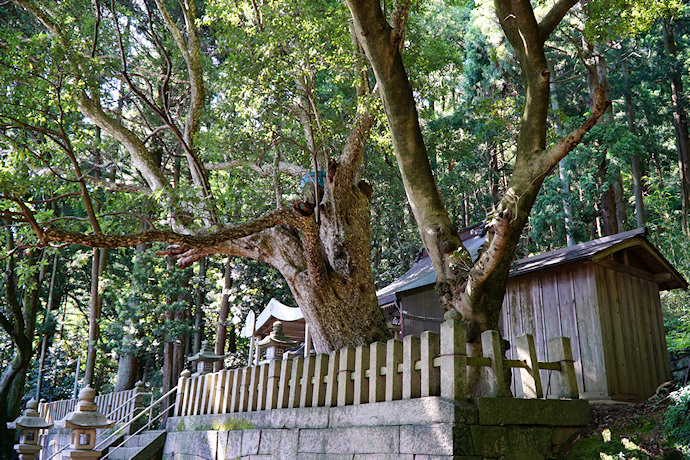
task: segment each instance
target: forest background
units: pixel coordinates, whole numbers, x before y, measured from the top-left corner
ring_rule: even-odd
[[[194,58],[190,45],[189,13],[176,2],[69,0],[54,6],[67,36],[84,60],[76,64],[65,43],[57,45],[28,1],[0,2],[0,77],[4,94],[0,104],[0,213],[5,273],[0,294],[0,399],[11,402],[0,419],[12,419],[21,401],[33,396],[53,400],[71,397],[77,368],[101,392],[129,388],[140,378],[157,391],[169,387],[177,369],[172,364],[197,351],[202,340],[227,336],[222,352],[232,352],[234,365],[246,359],[247,343],[237,336],[249,311],[259,312],[271,297],[295,305],[287,282],[275,268],[252,259],[229,256],[188,257],[180,269],[173,259],[157,255],[168,244],[144,242],[129,248],[93,249],[75,245],[40,246],[26,210],[40,223],[80,232],[93,218],[104,232],[123,234],[168,224],[185,223],[217,214],[223,222],[251,223],[282,205],[313,200],[312,184],[304,181],[321,151],[342,151],[363,100],[375,119],[353,179],[370,183],[371,266],[377,287],[386,285],[413,265],[422,244],[398,169],[385,116],[376,97],[362,97],[362,82],[374,83],[360,50],[352,41],[348,9],[338,1],[198,1],[193,16],[199,55]],[[551,107],[548,137],[552,142],[581,124],[593,107],[595,79],[608,84],[611,108],[572,153],[545,179],[515,254],[518,258],[645,225],[654,244],[686,278],[690,278],[690,165],[686,113],[690,58],[690,6],[684,1],[617,0],[576,5],[548,40],[546,50],[551,69]],[[490,220],[508,185],[524,101],[519,69],[490,1],[412,1],[402,47],[433,171],[443,200],[458,228]],[[85,88],[99,88],[102,111],[140,137],[171,188],[148,190],[125,144],[86,118],[78,93]],[[668,292],[662,297],[669,350],[680,352],[690,348],[690,301],[686,292]],[[101,319],[93,353],[88,357],[89,328],[95,313]],[[208,174],[198,176],[183,165],[191,155]],[[203,68],[203,83],[191,79],[190,61]],[[73,80],[74,67],[90,69],[81,82]],[[534,2],[537,14],[553,2]],[[196,99],[203,101],[204,111],[192,110]],[[179,24],[180,38],[171,32],[170,24]],[[396,4],[382,4],[390,15]]]

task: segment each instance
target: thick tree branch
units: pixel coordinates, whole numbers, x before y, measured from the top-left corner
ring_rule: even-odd
[[[365,142],[374,123],[375,119],[368,111],[358,114],[354,126],[351,130],[346,140],[341,158],[337,170],[338,184],[346,185],[348,186],[354,183],[356,173],[362,163]]]
[[[563,158],[578,145],[586,134],[597,122],[611,104],[611,101],[606,99],[606,86],[598,85],[595,91],[595,95],[592,113],[579,127],[570,133],[556,144],[550,148],[545,156],[545,161],[549,171]]]
[[[90,247],[117,248],[122,247],[130,247],[149,242],[161,242],[191,248],[211,248],[222,244],[229,240],[237,239],[245,237],[277,225],[290,225],[297,228],[303,228],[310,217],[301,215],[293,209],[285,208],[269,212],[252,221],[236,226],[229,226],[214,232],[203,235],[182,234],[171,230],[154,229],[132,234],[119,235],[91,234],[85,234],[77,232],[53,229],[46,229],[42,230],[45,242],[54,242],[78,244]]]
[[[539,22],[539,36],[543,44],[548,38],[568,12],[579,0],[560,0],[555,3],[544,17]]]

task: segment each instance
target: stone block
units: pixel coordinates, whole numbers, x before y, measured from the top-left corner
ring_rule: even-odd
[[[552,430],[552,442],[553,450],[557,451],[559,447],[567,442],[580,432],[582,431],[582,427],[553,427]]]
[[[261,436],[261,430],[257,429],[250,429],[248,430],[242,430],[241,454],[244,458],[244,456],[255,455],[259,453],[259,447]]]
[[[519,454],[524,453],[537,453],[541,455],[547,455],[551,452],[552,438],[552,428],[543,427],[508,426],[507,429],[509,444],[511,453]]]
[[[415,455],[413,460],[482,460],[482,457],[476,456],[448,456],[426,455]]]
[[[355,454],[352,460],[414,460],[415,456],[412,454]]]
[[[242,431],[229,431],[227,432],[220,432],[218,440],[218,460],[232,458],[236,458],[241,455],[242,435]],[[225,435],[221,437],[221,433],[225,433]]]
[[[477,408],[473,404],[466,402],[458,402],[438,397],[427,397],[415,399],[372,403],[334,408],[330,411],[329,427],[335,428],[342,427],[370,426],[410,425],[445,423],[477,424],[478,414]]]
[[[196,455],[199,460],[216,460],[218,441],[218,432],[207,431],[205,432],[178,432],[168,433],[164,449],[164,454],[169,456],[182,455]]]
[[[470,426],[474,449],[474,453],[483,457],[495,458],[503,456],[509,452],[509,442],[506,428],[498,426]]]
[[[543,460],[545,457],[535,452],[531,453],[525,453],[509,454],[503,457],[502,456],[502,460]]]
[[[307,453],[321,453],[325,452],[325,432],[328,430],[320,429],[304,429],[299,431],[298,446],[297,450],[298,454]],[[301,458],[299,454],[297,458]]]
[[[330,454],[382,453],[395,454],[399,453],[399,427],[395,426],[383,426],[379,427],[364,427],[336,428],[324,430],[325,444],[325,453]]]
[[[400,426],[400,452],[406,454],[447,455],[454,456],[454,429],[453,424],[442,424]]]
[[[591,418],[588,400],[549,400],[506,398],[480,398],[475,401],[479,410],[479,425],[531,425],[554,426],[583,426],[588,424]]]
[[[262,429],[260,437],[258,455],[269,455],[278,452],[282,431],[283,430],[267,429]]]
[[[282,430],[278,450],[280,460],[296,460],[298,453],[299,430],[295,429],[289,430]]]
[[[299,453],[297,459],[298,460],[353,460],[353,454],[328,454],[320,453],[322,454],[310,453]]]

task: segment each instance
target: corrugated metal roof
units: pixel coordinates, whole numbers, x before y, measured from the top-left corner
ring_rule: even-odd
[[[509,276],[513,277],[523,275],[528,273],[582,260],[593,259],[598,255],[616,252],[625,248],[633,248],[639,258],[643,259],[650,273],[671,273],[671,279],[660,282],[660,289],[688,288],[688,284],[681,274],[672,266],[646,238],[646,228],[639,228],[633,230],[601,238],[587,242],[525,258],[516,261],[511,269]],[[428,255],[420,260],[402,276],[389,285],[377,291],[380,306],[394,301],[398,294],[425,286],[433,285],[436,281],[435,271]],[[481,244],[476,245],[475,251],[484,243],[481,236]],[[479,239],[475,239],[469,244],[476,244]],[[475,252],[473,258],[477,257]]]

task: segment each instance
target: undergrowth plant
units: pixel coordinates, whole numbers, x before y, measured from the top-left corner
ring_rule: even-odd
[[[672,402],[666,414],[663,425],[664,433],[673,447],[682,453],[686,458],[690,458],[690,385],[688,385],[668,395]]]

